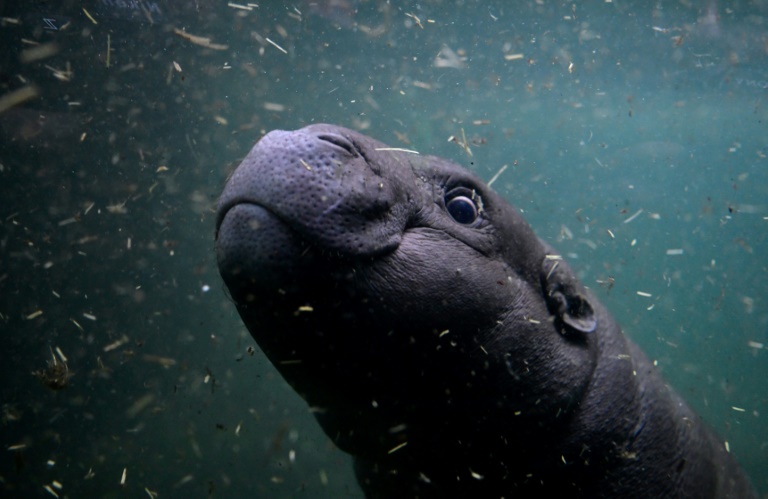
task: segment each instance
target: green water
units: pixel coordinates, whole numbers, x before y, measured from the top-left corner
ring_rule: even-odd
[[[264,132],[327,121],[354,128],[395,146],[448,157],[488,179],[508,164],[493,186],[521,210],[540,236],[557,246],[679,392],[727,442],[763,494],[768,494],[767,356],[768,152],[768,58],[765,47],[768,7],[753,1],[688,6],[688,2],[472,2],[468,1],[382,2],[261,2],[257,8],[203,0],[185,2],[96,0],[88,2],[0,2],[0,96],[16,95],[21,101],[0,113],[0,309],[2,421],[0,463],[0,490],[5,497],[51,496],[45,485],[62,497],[207,497],[360,497],[349,459],[322,434],[301,400],[281,380],[242,326],[218,276],[213,252],[214,204],[228,175]],[[70,370],[66,389],[51,391],[31,372],[47,369],[53,356]],[[464,134],[473,156],[448,138]]]

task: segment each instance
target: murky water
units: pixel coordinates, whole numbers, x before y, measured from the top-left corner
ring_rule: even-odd
[[[279,377],[242,326],[218,276],[213,253],[213,206],[228,174],[262,134],[274,128],[292,129],[317,121],[353,127],[396,146],[449,157],[488,179],[508,164],[493,186],[523,211],[540,236],[556,245],[683,396],[725,439],[763,494],[767,494],[768,424],[767,362],[768,290],[764,255],[768,254],[767,7],[759,3],[597,2],[592,3],[429,1],[413,4],[354,1],[243,4],[211,1],[95,0],[88,2],[0,2],[0,193],[0,331],[3,347],[0,488],[7,497],[47,496],[72,497],[165,496],[360,497],[349,459],[322,434],[303,403]],[[465,137],[471,155],[448,137]]]

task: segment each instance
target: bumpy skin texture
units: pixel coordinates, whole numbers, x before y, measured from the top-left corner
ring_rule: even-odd
[[[558,492],[573,497],[756,497],[745,476],[720,442],[656,373],[644,355],[625,338],[616,322],[550,247],[538,239],[519,213],[472,174],[448,160],[398,151],[359,133],[331,125],[313,125],[294,132],[273,131],[260,140],[231,176],[218,203],[216,247],[220,272],[247,328],[274,365],[309,405],[328,437],[354,457],[357,477],[367,497],[524,497]],[[447,207],[458,203],[467,217]],[[472,221],[472,204],[479,213]]]

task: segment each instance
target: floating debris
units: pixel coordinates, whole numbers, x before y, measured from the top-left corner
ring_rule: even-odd
[[[67,82],[71,80],[74,74],[71,69],[70,63],[67,61],[65,70],[61,70],[48,65],[44,65],[44,67],[51,71],[54,77],[59,80]]]
[[[0,97],[0,114],[9,109],[35,97],[38,95],[38,91],[36,87],[32,85],[28,85],[5,94]]]
[[[111,36],[108,32],[107,37],[107,41],[106,56],[105,67],[108,68],[110,67],[111,46]]]
[[[142,358],[144,361],[157,364],[167,369],[177,364],[176,360],[172,358],[159,356],[150,354],[144,354]]]
[[[464,129],[462,127],[461,132],[461,141],[455,136],[451,135],[448,139],[448,142],[453,142],[459,145],[470,157],[473,156],[471,149],[467,141]]]
[[[461,69],[465,68],[464,61],[467,58],[459,56],[459,55],[446,45],[443,45],[433,61],[433,66],[439,68],[448,68]]]
[[[406,446],[408,442],[406,441],[394,447],[388,451],[388,454],[391,454],[401,449]]]
[[[270,44],[285,54],[288,54],[288,52],[282,47],[275,42],[270,39],[271,38],[265,37],[265,40]]]
[[[414,22],[419,28],[424,29],[424,27],[419,17],[411,13],[405,13],[406,16],[412,19],[413,19]]]
[[[27,315],[26,318],[27,320],[31,320],[36,318],[43,314],[43,311],[38,309],[38,310],[35,311]]]
[[[123,335],[121,338],[106,346],[103,349],[104,352],[108,352],[116,349],[120,347],[129,342],[129,338],[127,336]]]
[[[67,363],[57,361],[52,349],[51,354],[52,361],[47,363],[47,367],[44,369],[33,371],[32,375],[40,379],[42,383],[50,389],[56,391],[66,388],[69,384],[69,379],[74,375],[68,371]]]
[[[53,488],[49,485],[47,484],[43,486],[43,489],[47,491],[48,493],[57,498],[60,496],[53,490]]]
[[[508,167],[508,164],[506,164],[501,167],[487,183],[488,187],[490,187]]]
[[[231,8],[248,11],[252,11],[254,9],[253,8],[252,4],[246,5],[239,4],[232,2],[228,2],[227,6]]]
[[[58,53],[59,49],[55,43],[45,43],[23,50],[19,57],[20,61],[24,64],[37,61],[51,57]]]
[[[408,153],[413,154],[417,154],[418,156],[419,152],[417,151],[408,149],[392,147],[386,147],[382,148],[375,148],[376,151],[391,151]]]
[[[627,224],[631,222],[636,219],[639,215],[643,213],[644,209],[640,209],[637,211],[632,215],[623,221],[623,224]]]
[[[154,400],[154,394],[148,393],[141,397],[136,400],[126,411],[126,416],[131,419],[134,418],[147,408]]]
[[[82,9],[85,14],[90,21],[95,25],[99,24],[98,23],[92,15],[83,7]]]
[[[270,111],[277,112],[281,112],[285,111],[286,107],[285,105],[277,103],[269,102],[265,102],[263,105],[264,109]]]
[[[61,361],[61,362],[65,363],[68,361],[67,357],[63,354],[62,350],[57,346],[56,345],[55,350],[59,357]]]
[[[195,478],[192,474],[188,474],[181,478],[181,479],[172,487],[177,488],[186,484],[190,482]]]
[[[174,27],[174,33],[182,38],[187,40],[194,44],[215,50],[224,50],[228,49],[228,45],[212,43],[210,38],[193,35],[188,33],[183,30]]]
[[[58,226],[65,226],[70,224],[75,223],[78,221],[76,217],[71,217],[64,220],[58,222]]]
[[[125,206],[127,202],[127,200],[125,201],[117,204],[107,205],[106,208],[109,213],[118,214],[126,214],[128,211],[126,207]]]

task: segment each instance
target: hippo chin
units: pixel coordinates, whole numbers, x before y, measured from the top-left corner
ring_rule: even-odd
[[[618,324],[553,249],[538,238],[517,211],[474,175],[450,161],[390,147],[357,132],[331,125],[313,125],[293,132],[273,131],[259,141],[231,176],[218,203],[216,249],[220,271],[246,327],[277,369],[308,404],[328,437],[355,460],[356,476],[367,497],[525,497],[558,492],[573,497],[757,497],[748,480],[714,434],[661,379],[642,352],[624,336]]]

